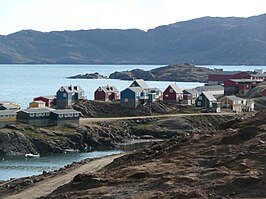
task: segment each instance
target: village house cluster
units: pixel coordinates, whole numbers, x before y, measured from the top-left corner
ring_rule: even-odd
[[[254,110],[254,101],[248,99],[240,98],[245,94],[262,83],[266,80],[266,74],[261,70],[255,70],[254,72],[232,71],[214,70],[216,71],[208,76],[208,83],[204,86],[183,90],[174,83],[170,85],[163,91],[157,88],[152,88],[142,79],[136,79],[125,89],[120,92],[115,86],[111,85],[99,86],[94,93],[94,100],[105,101],[120,101],[121,107],[134,109],[141,105],[150,104],[156,101],[162,101],[176,103],[181,105],[201,107],[203,111],[212,112],[219,112],[222,107],[237,112]],[[79,100],[85,99],[85,92],[79,85],[70,85],[68,86],[61,86],[58,90],[55,95],[45,96],[40,96],[33,99],[29,104],[29,108],[25,109],[21,109],[18,103],[6,101],[0,101],[0,128],[11,123],[19,122],[37,126],[54,126],[68,124],[79,124],[81,113],[72,109],[72,105]],[[266,98],[266,86],[259,90],[261,96]]]

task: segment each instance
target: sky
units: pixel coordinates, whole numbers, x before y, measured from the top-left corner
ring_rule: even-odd
[[[100,28],[103,29],[127,29],[138,28],[146,31],[155,27],[206,16],[219,17],[247,17],[266,13],[266,0],[0,0],[0,35],[7,35],[25,29],[29,29],[46,32],[53,31],[69,30],[92,29]]]

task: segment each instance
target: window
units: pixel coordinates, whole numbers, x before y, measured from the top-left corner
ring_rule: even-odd
[[[34,113],[32,113],[31,112],[30,117],[34,117]]]
[[[66,98],[67,96],[67,94],[65,93],[63,93],[63,97]]]
[[[168,94],[166,94],[165,97],[168,97]]]
[[[169,89],[169,92],[172,93],[173,93],[173,89]]]
[[[128,102],[128,98],[126,98],[123,100],[127,103]]]
[[[63,114],[59,114],[59,118],[63,118]]]
[[[46,113],[46,116],[50,116],[50,113]]]
[[[79,113],[75,113],[75,117],[78,117],[79,115]]]
[[[199,100],[202,100],[202,96],[199,96]]]
[[[199,100],[197,103],[198,106],[201,106],[201,102]]]

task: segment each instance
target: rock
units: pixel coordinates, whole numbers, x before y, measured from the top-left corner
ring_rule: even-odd
[[[68,77],[66,78],[73,79],[105,79],[109,77],[105,76],[104,76],[100,74],[97,72],[93,73],[79,74],[77,75]]]

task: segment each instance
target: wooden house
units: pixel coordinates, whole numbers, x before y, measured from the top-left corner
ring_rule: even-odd
[[[33,101],[29,103],[29,108],[44,108],[46,103],[42,101]]]
[[[78,100],[84,99],[85,98],[84,94],[84,90],[79,86],[75,86],[69,85],[71,86],[63,86],[57,91],[56,96],[56,100],[57,108],[61,109],[66,108],[71,108],[72,105]]]
[[[223,108],[232,109],[233,111],[238,112],[242,112],[242,110],[246,105],[246,100],[242,98],[237,97],[234,95],[230,95],[232,96],[224,96],[224,97],[220,99],[222,109]]]
[[[218,101],[216,99],[211,93],[207,92],[203,91],[205,92],[202,92],[196,100],[195,103],[197,107],[210,108],[214,107],[213,106],[213,103]]]
[[[143,89],[140,87],[129,87],[127,88],[121,92],[120,101],[120,103],[121,107],[130,108],[136,108],[140,103],[141,105],[141,100],[143,100],[148,97],[145,93],[144,89]]]
[[[97,89],[94,93],[94,98],[95,100],[106,101],[111,101],[118,100],[119,98],[119,93],[118,89],[114,86],[107,85],[105,86],[101,86],[98,88]]]
[[[51,107],[55,105],[56,105],[56,96],[52,95],[50,96],[40,96],[33,99],[33,101],[41,101],[45,102],[45,106],[47,107]]]
[[[178,101],[183,100],[183,91],[175,84],[171,84],[173,85],[170,85],[164,90],[163,95],[163,101],[169,101],[180,102]]]
[[[12,110],[1,110],[0,113],[0,128],[1,128],[7,125],[7,124],[11,124],[16,123],[16,115],[17,115],[16,111]]]

